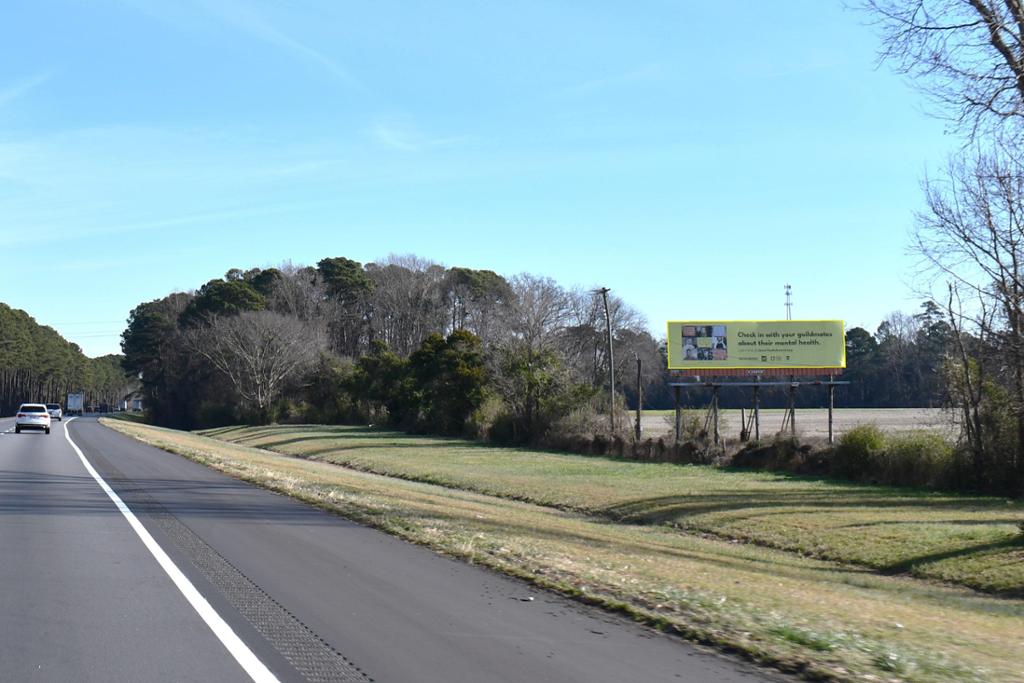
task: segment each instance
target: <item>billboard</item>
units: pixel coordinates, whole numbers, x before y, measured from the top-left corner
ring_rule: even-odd
[[[846,366],[844,323],[839,320],[811,321],[668,321],[668,368],[681,370],[750,369],[840,369]]]

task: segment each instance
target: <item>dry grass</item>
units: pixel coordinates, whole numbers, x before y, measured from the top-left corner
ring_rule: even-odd
[[[887,574],[903,573],[1021,597],[1024,593],[1024,540],[1017,526],[1024,518],[1024,505],[992,497],[973,497],[877,486],[838,483],[774,473],[724,471],[710,467],[636,462],[530,450],[492,447],[478,443],[351,427],[309,426],[210,429],[206,434],[224,440],[367,471],[574,511],[630,523],[669,525],[679,529],[787,550],[814,557],[863,566]]]
[[[623,610],[651,624],[815,678],[867,681],[1020,681],[1019,664],[1012,654],[1024,647],[1024,603],[856,569],[760,547],[683,535],[663,527],[611,523],[528,503],[361,472],[310,459],[294,458],[196,435],[125,423],[106,423],[113,428],[164,449],[174,451],[232,475],[286,493],[468,561],[483,564],[609,608]]]
[[[834,411],[834,433],[838,436],[859,425],[872,424],[889,433],[893,433],[925,429],[950,437],[956,434],[956,415],[939,408],[839,408]],[[827,409],[815,408],[800,408],[796,412],[797,430],[802,438],[817,439],[826,437],[828,432]],[[642,424],[645,436],[657,437],[669,434],[673,431],[674,410],[644,410],[642,414]],[[785,411],[780,408],[761,409],[761,436],[773,434],[781,429]],[[738,438],[742,424],[741,411],[737,409],[722,409],[721,414],[721,432],[729,438]],[[702,407],[691,411],[703,421],[706,410]],[[744,415],[749,418],[749,408]]]

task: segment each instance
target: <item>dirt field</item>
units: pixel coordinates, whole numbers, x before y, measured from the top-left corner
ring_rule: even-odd
[[[952,414],[943,409],[835,409],[834,414],[834,431],[837,436],[849,429],[859,425],[873,423],[884,431],[899,432],[925,429],[939,431],[952,437],[956,437],[957,429]],[[798,409],[796,413],[797,434],[806,438],[828,437],[828,409]],[[642,427],[646,436],[655,437],[673,432],[672,411],[645,411],[642,417]],[[761,409],[760,420],[762,437],[773,434],[781,429],[785,410],[780,409]],[[741,427],[740,410],[723,410],[720,426],[722,434],[728,438],[737,438]],[[701,420],[705,411],[700,411]]]

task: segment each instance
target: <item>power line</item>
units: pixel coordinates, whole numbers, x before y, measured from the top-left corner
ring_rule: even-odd
[[[124,325],[125,321],[76,321],[73,323],[51,323],[50,325],[68,326],[69,325]]]

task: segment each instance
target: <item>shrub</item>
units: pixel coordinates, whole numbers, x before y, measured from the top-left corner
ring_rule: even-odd
[[[884,451],[881,455],[881,477],[884,482],[899,485],[942,487],[956,485],[955,475],[954,446],[939,434],[922,431],[915,431],[902,434],[891,435],[885,439]]]
[[[591,435],[605,432],[606,422],[603,415],[599,414],[589,402],[563,416],[552,425],[548,437],[544,442],[553,443],[565,437],[577,435]]]
[[[703,440],[707,435],[704,429],[704,422],[706,415],[706,411],[693,409],[681,409],[680,442]],[[670,429],[670,434],[674,436],[675,430],[675,414],[668,414],[663,419]]]
[[[470,438],[481,440],[489,440],[501,443],[507,443],[512,441],[512,425],[505,412],[505,406],[501,398],[493,394],[487,393],[482,403],[472,412],[465,425],[465,435]]]
[[[830,470],[831,475],[844,478],[896,485],[919,486],[938,488],[959,488],[962,484],[958,476],[964,467],[953,445],[939,434],[923,431],[885,435],[876,425],[869,424],[856,427],[842,435],[833,455]]]
[[[558,423],[565,420],[574,412],[592,407],[597,389],[589,385],[577,383],[561,358],[552,351],[536,351],[521,346],[511,345],[498,349],[491,357],[493,371],[490,378],[492,388],[501,396],[505,406],[502,428],[492,438],[503,441],[518,443],[546,443],[559,442],[570,436],[575,428],[571,423],[560,427]]]
[[[868,479],[876,475],[879,471],[878,460],[879,453],[883,450],[885,443],[885,437],[881,430],[874,424],[865,424],[853,428],[842,435],[836,448],[833,459],[832,474],[839,477],[854,479]]]

